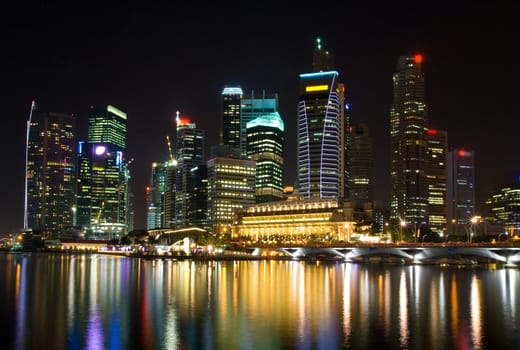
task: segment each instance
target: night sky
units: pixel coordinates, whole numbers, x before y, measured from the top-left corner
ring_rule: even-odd
[[[174,137],[173,121],[176,109],[206,131],[206,148],[218,143],[220,95],[224,86],[238,85],[247,93],[251,91],[278,93],[280,114],[286,125],[285,164],[285,184],[292,184],[296,174],[296,110],[298,95],[298,74],[312,71],[312,47],[316,36],[321,37],[324,48],[335,55],[340,78],[346,85],[346,97],[351,106],[351,122],[367,122],[374,140],[376,162],[375,197],[389,202],[389,109],[392,102],[392,76],[399,56],[420,53],[424,56],[425,89],[431,127],[448,131],[449,147],[466,147],[476,151],[477,212],[483,210],[484,200],[505,186],[517,186],[520,163],[518,140],[520,125],[518,109],[520,73],[518,58],[520,51],[520,32],[515,8],[507,3],[474,1],[458,5],[410,6],[381,6],[326,8],[236,8],[118,7],[97,8],[90,6],[68,8],[53,6],[43,1],[31,7],[3,8],[0,15],[0,68],[1,104],[3,111],[1,156],[3,168],[1,172],[0,233],[16,231],[23,227],[23,209],[26,124],[32,99],[36,100],[40,110],[73,114],[78,117],[79,137],[85,139],[89,106],[114,105],[128,114],[127,158],[133,158],[131,185],[136,198],[136,228],[145,228],[144,188],[149,183],[151,162],[168,160],[166,136]]]

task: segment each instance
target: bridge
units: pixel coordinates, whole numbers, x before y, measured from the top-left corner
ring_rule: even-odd
[[[306,258],[315,259],[322,258],[335,259],[347,262],[379,262],[402,263],[433,264],[440,264],[444,263],[455,264],[498,263],[505,265],[520,267],[520,245],[502,244],[469,244],[465,243],[455,244],[437,244],[433,243],[419,244],[405,243],[407,244],[353,244],[331,245],[299,246],[257,246],[253,248],[252,255],[261,255],[277,254],[289,256],[298,259]]]

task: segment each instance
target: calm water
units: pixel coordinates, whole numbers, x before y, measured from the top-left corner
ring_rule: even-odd
[[[97,255],[8,254],[0,252],[0,340],[2,349],[384,349],[520,349],[520,270],[486,267],[396,266],[391,265],[277,261],[202,262],[134,259]]]

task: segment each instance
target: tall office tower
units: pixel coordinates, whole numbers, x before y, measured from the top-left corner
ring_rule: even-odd
[[[470,151],[462,148],[452,148],[448,154],[448,233],[456,235],[466,235],[466,229],[470,223],[471,218],[475,215],[475,186],[474,151]]]
[[[240,113],[241,109],[241,101],[243,93],[242,89],[239,87],[225,87],[222,92],[221,109],[220,145],[226,146],[238,149],[240,149],[240,121],[241,117]]]
[[[167,176],[167,163],[158,163],[154,162],[152,165],[151,180],[146,192],[147,212],[147,229],[153,229],[162,227],[164,220],[164,200],[166,188]]]
[[[176,148],[175,152],[177,161],[178,171],[176,182],[176,227],[183,227],[191,224],[188,219],[188,214],[189,208],[194,206],[194,194],[188,190],[194,186],[189,182],[195,179],[190,174],[191,170],[196,167],[204,164],[204,130],[196,128],[196,124],[191,122],[188,118],[182,117],[182,119],[177,111],[176,124]]]
[[[373,201],[373,141],[369,134],[368,124],[360,123],[352,126],[350,136],[351,140],[349,157],[350,161],[350,176],[349,178],[350,198],[354,200],[369,201]]]
[[[314,73],[300,74],[300,95],[298,104],[297,167],[298,192],[306,198],[329,198],[344,197],[346,185],[345,179],[346,169],[346,146],[345,148],[346,131],[344,85],[338,81],[339,73],[334,70],[323,71],[333,67],[333,56],[322,49],[319,38],[314,49],[313,62]]]
[[[501,189],[500,193],[493,195],[485,202],[487,211],[491,215],[490,219],[494,220],[494,221],[504,225],[504,229],[503,233],[511,238],[520,236],[520,188],[514,188],[509,187]]]
[[[36,233],[40,233],[45,237],[57,234],[64,228],[73,225],[75,211],[76,159],[75,147],[76,141],[76,118],[71,115],[50,112],[48,113],[34,111],[29,130],[27,157],[27,216],[28,226]]]
[[[165,163],[166,169],[166,178],[164,198],[164,210],[163,221],[162,226],[166,228],[175,228],[176,226],[176,185],[178,169],[177,162],[172,156],[169,161]]]
[[[255,174],[256,162],[252,160],[240,159],[237,151],[237,158],[233,158],[229,153],[229,149],[223,150],[216,150],[212,153],[216,156],[211,158],[207,161],[208,183],[208,217],[209,225],[217,234],[229,234],[236,210],[255,203]]]
[[[424,96],[424,78],[421,70],[422,56],[417,55],[413,57],[403,56],[398,58],[397,71],[393,75],[393,103],[390,110],[391,166],[391,219],[403,221],[415,237],[419,228],[427,223],[428,191],[426,173],[428,148],[426,139],[427,121],[427,111]]]
[[[271,113],[275,113],[278,112],[278,96],[276,93],[268,94],[263,90],[261,95],[256,94],[252,90],[250,94],[244,94],[241,101],[240,120],[240,146],[241,156],[246,159],[247,155],[247,123],[258,117]]]
[[[186,213],[187,223],[190,225],[206,229],[210,229],[208,221],[208,212],[207,208],[208,202],[208,183],[207,164],[202,164],[191,168],[186,175],[187,180],[186,183],[186,190],[189,195],[189,201],[187,201]]]
[[[95,239],[112,239],[123,235],[127,233],[128,184],[129,174],[124,157],[126,146],[127,114],[112,105],[107,105],[106,107],[98,108],[91,107],[88,119],[88,144],[80,143],[79,156],[80,161],[78,207],[78,224],[86,228],[87,237]]]
[[[350,182],[351,174],[351,168],[350,151],[352,135],[351,136],[352,129],[350,119],[350,104],[345,101],[344,93],[340,96],[344,99],[341,102],[343,112],[343,116],[342,118],[343,122],[342,133],[339,140],[342,140],[342,155],[339,157],[343,159],[342,164],[342,171],[343,177],[340,177],[340,179],[343,184],[343,198],[351,198],[351,180]],[[345,91],[344,86],[340,84],[342,90]]]
[[[247,123],[247,157],[256,161],[256,202],[267,202],[279,200],[283,199],[283,156],[284,134],[284,124],[278,112],[272,112],[258,117]]]
[[[432,129],[428,129],[426,135],[428,146],[428,168],[427,172],[428,186],[428,223],[431,230],[438,234],[444,234],[446,230],[448,207],[447,199],[448,155],[448,136],[446,131]]]
[[[343,109],[342,105],[343,97],[343,87],[338,82],[338,72],[334,71],[316,73],[300,74],[300,96],[298,106],[298,135],[297,139],[298,153],[298,192],[306,198],[332,198],[344,196],[344,135],[343,131],[344,127]]]

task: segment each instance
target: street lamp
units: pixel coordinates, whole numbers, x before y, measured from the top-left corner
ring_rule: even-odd
[[[406,222],[404,220],[400,220],[400,228],[399,235],[400,233],[399,241],[403,240],[402,239],[402,233],[406,225]]]
[[[473,236],[476,236],[476,228],[480,218],[479,216],[474,216],[470,219],[471,225],[471,235],[470,242],[471,244],[473,240]]]

